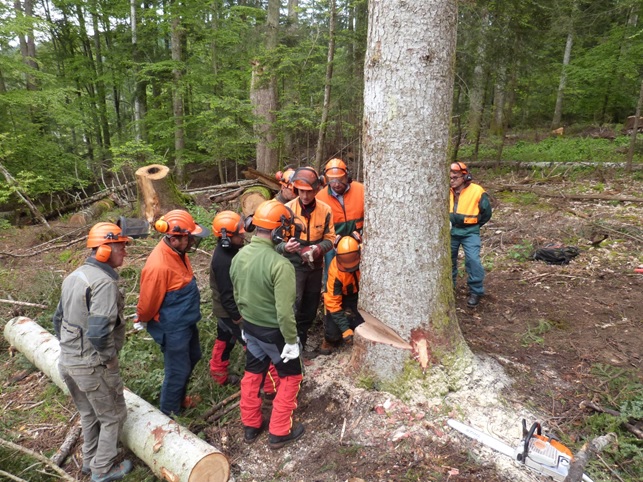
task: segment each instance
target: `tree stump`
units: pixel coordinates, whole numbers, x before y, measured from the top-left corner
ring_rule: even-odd
[[[240,197],[240,203],[244,216],[248,216],[253,215],[257,207],[263,202],[272,198],[271,192],[267,187],[259,186],[255,186],[246,190]]]
[[[162,215],[171,210],[184,207],[184,203],[179,192],[174,183],[168,175],[170,170],[167,166],[157,164],[153,164],[139,168],[135,173],[138,187],[138,199],[141,216],[151,224]]]

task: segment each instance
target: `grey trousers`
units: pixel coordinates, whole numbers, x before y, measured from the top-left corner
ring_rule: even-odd
[[[83,467],[89,467],[93,474],[102,474],[109,471],[113,465],[118,455],[117,447],[124,422],[127,416],[127,411],[123,393],[123,385],[118,368],[110,369],[103,366],[93,367],[64,367],[59,364],[59,371],[68,388],[81,417],[81,424],[84,441],[82,449],[83,453]]]

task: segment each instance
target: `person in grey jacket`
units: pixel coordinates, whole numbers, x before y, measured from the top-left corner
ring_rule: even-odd
[[[60,301],[53,318],[54,330],[60,342],[59,370],[79,412],[84,440],[82,473],[91,475],[92,482],[108,482],[122,479],[132,468],[131,461],[125,460],[117,464],[117,446],[127,413],[123,392],[123,384],[120,376],[118,354],[123,345],[125,337],[125,321],[123,316],[124,298],[118,287],[118,275],[114,269],[122,266],[126,252],[126,245],[130,238],[122,235],[121,228],[115,224],[102,222],[92,227],[88,236],[87,247],[93,249],[86,261],[63,281]]]

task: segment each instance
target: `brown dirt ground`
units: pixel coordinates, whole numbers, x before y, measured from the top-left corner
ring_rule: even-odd
[[[553,431],[579,443],[583,438],[579,420],[588,414],[578,408],[578,403],[607,389],[591,370],[597,363],[636,371],[642,377],[643,327],[640,308],[643,304],[643,276],[632,271],[643,261],[640,248],[643,241],[642,204],[535,199],[525,203],[523,198],[492,193],[494,200],[494,218],[483,233],[483,258],[489,272],[485,283],[488,294],[477,309],[467,308],[465,278],[459,279],[456,295],[457,312],[462,332],[474,353],[495,358],[514,381],[505,399],[543,415],[541,421]],[[453,435],[445,425],[448,414],[429,404],[405,403],[385,392],[357,387],[358,381],[345,376],[351,352],[345,348],[329,357],[318,357],[308,366],[295,417],[307,426],[302,440],[280,451],[269,451],[265,434],[250,447],[242,442],[242,428],[237,415],[205,429],[205,438],[229,457],[234,478],[240,481],[282,480],[287,481],[508,481],[516,479],[493,466],[485,452]],[[49,383],[41,373],[29,373],[9,359],[3,365],[14,374],[0,384],[20,384],[19,397],[0,391],[0,408],[27,411],[38,393],[46,389]],[[558,240],[580,246],[581,254],[567,266],[551,266],[522,259],[528,243],[540,245]],[[12,434],[21,433],[20,443],[36,451],[61,444],[66,429],[64,421],[16,428]],[[42,269],[42,256],[24,259],[0,259],[4,269],[21,269],[11,294],[18,299],[21,287],[28,293],[29,276],[56,276]],[[602,179],[574,184],[554,179],[547,187],[587,192],[600,182],[601,193],[638,192],[639,186],[632,180],[630,184]],[[24,228],[20,246],[39,244],[34,233],[40,228]],[[0,251],[16,251],[15,240],[0,239]],[[494,185],[517,182],[515,176],[495,177]],[[22,310],[2,307],[3,316],[8,319]],[[79,467],[72,462],[65,468],[80,479]],[[71,403],[59,411],[68,417],[74,412]],[[603,233],[609,236],[598,246],[590,244]],[[312,339],[319,341],[322,332],[318,325]],[[207,286],[204,269],[199,285]],[[0,348],[7,349],[6,341],[0,339]]]

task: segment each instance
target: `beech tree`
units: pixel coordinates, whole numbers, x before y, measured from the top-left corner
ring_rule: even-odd
[[[455,0],[426,0],[422,2],[408,2],[401,0],[374,0],[369,3],[369,27],[365,66],[364,115],[364,173],[367,195],[360,300],[361,309],[378,319],[410,343],[413,356],[432,374],[458,380],[461,369],[469,365],[470,356],[456,319],[452,282],[449,246],[447,145],[452,102],[457,8]],[[357,335],[355,355],[364,357],[352,363],[372,371],[384,380],[397,377],[410,358],[409,352],[383,344],[371,344]]]

